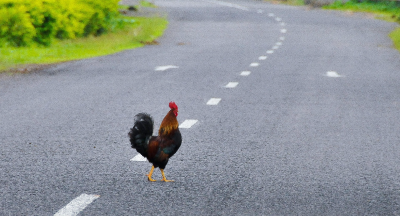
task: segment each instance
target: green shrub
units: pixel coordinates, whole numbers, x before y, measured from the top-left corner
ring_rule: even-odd
[[[0,45],[26,46],[35,42],[42,45],[50,45],[54,38],[63,39],[73,39],[77,37],[92,35],[99,35],[105,32],[112,31],[124,25],[119,17],[118,6],[119,0],[107,0],[103,1],[95,0],[32,0],[28,1],[24,0],[0,0]]]
[[[34,27],[31,22],[29,14],[27,12],[27,8],[23,5],[19,5],[11,8],[0,8],[0,35],[1,41],[9,44],[13,46],[23,46],[27,45],[36,34],[36,31]]]

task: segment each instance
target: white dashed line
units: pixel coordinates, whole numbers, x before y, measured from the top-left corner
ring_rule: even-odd
[[[263,14],[263,10],[259,9],[258,8],[257,13],[261,14],[262,12]]]
[[[255,62],[252,63],[248,66],[253,67],[258,67],[259,65],[259,63]]]
[[[277,17],[274,19],[278,22],[282,21],[282,18]]]
[[[136,156],[129,160],[132,161],[147,161],[147,159],[140,154],[137,154]]]
[[[285,36],[284,38],[283,36],[279,38],[282,42],[283,41],[285,40]]]
[[[95,195],[81,194],[81,195],[73,200],[68,204],[57,212],[54,216],[75,216],[77,215],[91,203],[95,200],[101,196],[99,195]]]
[[[275,45],[277,46],[273,46],[272,49],[276,49],[275,50],[279,48],[279,46]]]
[[[229,88],[234,88],[240,83],[236,82],[230,82],[224,87]]]
[[[269,50],[265,53],[269,54],[273,54],[275,52],[273,50]]]
[[[278,46],[280,46],[284,43],[280,42],[277,42],[276,45]]]
[[[286,33],[287,31],[287,29],[281,29],[281,31],[280,29],[281,33]]]
[[[240,75],[243,76],[248,76],[252,73],[249,71],[242,71]]]
[[[257,59],[262,60],[266,60],[267,58],[267,56],[261,56]]]
[[[221,98],[211,98],[207,103],[207,105],[218,105],[218,104],[221,100]]]
[[[283,22],[280,23],[281,26],[285,26],[286,24]]]
[[[270,17],[273,17],[276,16],[272,13],[268,13],[269,18]]]
[[[344,77],[343,76],[338,74],[337,72],[333,71],[328,71],[327,73],[326,71],[326,76],[334,78]]]
[[[187,129],[192,127],[192,126],[198,122],[198,120],[192,119],[188,119],[186,120],[178,126],[180,127],[178,128],[182,128]]]
[[[167,65],[165,66],[159,66],[155,68],[155,71],[164,71],[169,69],[178,68],[180,67],[173,65]]]

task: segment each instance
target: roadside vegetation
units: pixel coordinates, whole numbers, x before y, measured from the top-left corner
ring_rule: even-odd
[[[152,2],[144,1],[146,0],[141,0],[139,4],[141,5],[139,6],[145,7],[156,8],[156,4],[155,6]]]
[[[94,0],[65,0],[61,1],[51,0],[0,0],[0,71],[28,71],[33,68],[55,63],[111,54],[124,50],[140,47],[146,44],[156,44],[155,40],[162,35],[167,26],[167,20],[162,17],[130,17],[121,15],[120,10],[124,10],[124,7],[118,5],[119,0],[98,1]],[[155,7],[152,3],[141,1],[139,7]]]
[[[362,1],[358,0],[351,0],[343,4],[341,1],[336,1],[329,5],[322,7],[325,9],[333,9],[347,11],[372,13],[376,14],[376,18],[382,19],[387,21],[396,22],[400,22],[400,1],[391,1],[379,0],[381,1],[373,0],[366,0]]]
[[[400,52],[400,27],[398,28],[396,28],[393,32],[392,31],[389,35],[393,41],[394,43],[394,45],[399,52]]]

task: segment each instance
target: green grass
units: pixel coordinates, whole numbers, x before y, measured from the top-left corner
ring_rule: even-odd
[[[0,73],[15,68],[22,68],[33,65],[37,65],[50,64],[99,56],[112,54],[121,51],[144,46],[146,44],[153,44],[156,39],[161,36],[166,28],[168,23],[165,18],[155,17],[148,18],[138,17],[133,18],[126,18],[131,19],[135,20],[124,29],[114,33],[110,33],[97,37],[91,37],[69,40],[56,41],[51,47],[42,47],[38,46],[28,47],[22,47],[18,48],[14,47],[4,47],[0,48]]]
[[[400,21],[400,4],[393,1],[370,2],[366,1],[362,2],[359,3],[353,0],[345,3],[340,2],[342,1],[337,1],[330,5],[322,7],[325,9],[331,9],[348,11],[355,12],[361,12],[372,13],[376,15],[376,18],[382,19],[387,21],[396,22]]]
[[[141,0],[139,4],[140,4],[140,6],[144,7],[157,8],[155,7],[157,6],[152,3],[148,1],[142,0]]]
[[[400,51],[400,28],[396,28],[394,31],[389,34],[389,35],[393,41],[394,43],[394,47],[395,45],[396,49]]]

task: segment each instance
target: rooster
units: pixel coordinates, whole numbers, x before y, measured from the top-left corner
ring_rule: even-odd
[[[181,145],[182,140],[177,119],[178,112],[178,108],[174,101],[169,103],[170,110],[164,118],[161,124],[158,132],[158,136],[152,136],[153,132],[154,122],[151,116],[146,113],[140,113],[135,116],[135,122],[133,128],[130,129],[129,135],[132,148],[136,149],[143,157],[147,158],[149,162],[153,164],[149,174],[147,175],[149,181],[157,181],[151,178],[155,167],[159,167],[162,175],[162,181],[171,182],[174,180],[167,180],[165,176],[164,171],[170,157],[172,157],[177,151]]]

